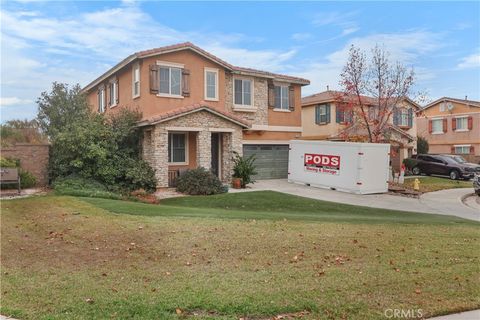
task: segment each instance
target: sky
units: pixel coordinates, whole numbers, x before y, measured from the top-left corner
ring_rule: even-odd
[[[480,100],[480,2],[275,2],[168,2],[146,1],[12,1],[0,0],[1,48],[1,78],[0,109],[2,123],[11,119],[33,119],[37,112],[36,100],[43,91],[49,91],[53,81],[84,86],[127,56],[137,51],[189,41],[235,65],[303,77],[312,82],[301,91],[303,96],[330,89],[339,89],[339,76],[348,56],[348,49],[353,44],[368,53],[377,44],[390,53],[390,60],[414,68],[416,75],[414,92],[426,92],[431,101],[444,96]]]

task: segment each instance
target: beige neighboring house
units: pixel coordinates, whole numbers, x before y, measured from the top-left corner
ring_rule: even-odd
[[[351,111],[345,111],[341,105],[337,106],[341,92],[329,90],[302,98],[302,139],[309,140],[321,140],[344,141],[346,136],[362,135],[365,136],[365,133],[355,132],[355,125],[351,125],[353,116]],[[396,107],[387,127],[389,138],[388,142],[391,144],[391,158],[392,166],[397,172],[400,168],[401,164],[404,159],[416,153],[417,122],[416,113],[421,109],[419,105],[407,98]],[[375,99],[364,96],[362,98],[365,104],[369,107],[369,111],[375,112]]]
[[[429,143],[429,152],[433,153],[454,154],[461,155],[471,162],[480,163],[480,101],[476,101],[443,97],[431,103],[424,107],[421,114],[418,119],[418,135],[427,139]]]

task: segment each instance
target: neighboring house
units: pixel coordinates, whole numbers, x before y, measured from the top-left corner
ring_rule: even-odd
[[[365,129],[359,129],[354,118],[356,113],[346,109],[341,103],[346,101],[341,92],[329,90],[302,98],[302,139],[311,140],[331,140],[335,141],[352,140],[361,140],[366,138],[366,134]],[[406,97],[399,105],[395,107],[393,114],[390,116],[389,123],[385,128],[385,136],[389,136],[387,142],[391,144],[391,157],[392,167],[398,171],[404,159],[416,153],[416,112],[420,111],[420,106]],[[377,111],[375,99],[369,97],[361,96],[363,103],[368,107],[369,119],[374,119]]]
[[[418,120],[418,135],[427,139],[429,143],[429,153],[455,154],[462,155],[470,161],[480,162],[480,101],[473,101],[444,97],[429,104],[423,108],[422,113]]]
[[[83,91],[87,93],[89,103],[96,111],[108,114],[123,108],[137,109],[143,114],[139,125],[143,130],[142,154],[155,170],[159,188],[172,186],[179,173],[189,168],[203,167],[212,170],[224,183],[231,180],[234,152],[245,155],[256,154],[257,178],[286,178],[288,169],[288,141],[301,135],[301,87],[310,84],[308,80],[290,76],[234,66],[188,42],[135,53],[125,59],[86,86]]]

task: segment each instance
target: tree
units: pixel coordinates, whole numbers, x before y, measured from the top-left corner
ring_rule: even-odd
[[[418,136],[417,139],[417,153],[420,154],[428,154],[429,148],[429,144],[427,140],[423,137],[422,136]]]
[[[344,111],[352,114],[349,127],[355,127],[357,133],[364,131],[369,142],[378,142],[386,140],[387,127],[394,111],[395,106],[409,95],[411,87],[414,82],[414,71],[404,66],[399,62],[392,64],[388,58],[389,54],[377,45],[372,51],[371,57],[368,62],[366,54],[359,49],[352,45],[349,52],[349,58],[341,74],[340,84],[343,89],[338,98],[338,104],[343,106]]]
[[[0,125],[0,130],[1,146],[10,146],[16,143],[29,143],[34,144],[41,143],[45,143],[48,141],[45,135],[41,131],[37,120],[20,120],[17,119],[8,121],[4,124]]]
[[[71,176],[79,176],[83,178],[96,180],[106,186],[109,190],[118,191],[128,191],[142,188],[148,191],[154,191],[156,186],[154,171],[145,161],[140,158],[140,138],[141,132],[136,123],[142,118],[140,113],[126,109],[121,109],[112,116],[91,112],[85,97],[80,91],[80,87],[76,85],[70,90],[66,84],[54,83],[51,93],[44,92],[38,100],[39,106],[38,120],[44,130],[50,137],[51,147],[49,168],[51,179],[55,179]]]
[[[50,93],[42,92],[40,97],[37,99],[38,109],[37,119],[39,126],[48,137],[52,138],[61,132],[67,130],[68,127],[74,125],[80,121],[84,121],[88,116],[90,112],[85,95],[81,92],[81,88],[78,83],[71,88],[66,84],[54,82]]]

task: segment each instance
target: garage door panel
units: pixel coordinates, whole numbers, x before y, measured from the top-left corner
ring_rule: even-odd
[[[265,179],[287,178],[288,172],[288,157],[289,145],[244,145],[243,150],[245,156],[255,155],[255,163],[257,174],[253,177],[258,180]]]

